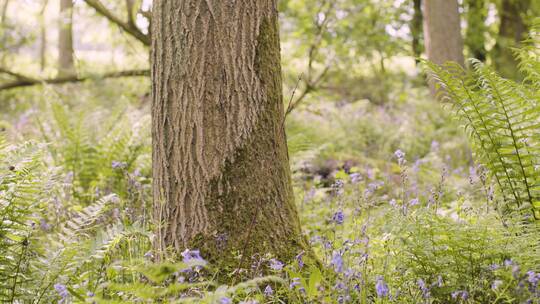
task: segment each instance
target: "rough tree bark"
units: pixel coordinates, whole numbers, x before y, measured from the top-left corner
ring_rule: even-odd
[[[496,43],[493,49],[492,59],[498,71],[503,77],[514,78],[518,77],[517,63],[512,52],[511,47],[517,47],[526,37],[528,32],[528,28],[523,16],[525,15],[530,6],[530,0],[503,0],[499,9],[500,22],[499,31]]]
[[[464,67],[463,44],[463,39],[461,35],[460,23],[460,19],[457,0],[423,0],[424,26],[424,39],[427,56],[429,60],[437,64],[443,64],[449,61],[457,62]],[[435,85],[433,81],[429,81],[432,94],[435,94]]]
[[[248,258],[254,254],[269,252],[284,260],[291,259],[305,247],[294,202],[283,121],[284,117],[281,76],[277,0],[158,0],[153,3],[152,30],[152,109],[154,217],[157,222],[155,249],[159,252],[172,252],[177,254],[187,248],[200,249],[203,256],[223,268],[238,267],[231,252],[236,251]]]
[[[72,28],[73,0],[60,0],[60,14],[58,46],[58,76],[63,77],[75,74],[74,61],[73,39]]]
[[[415,62],[418,64],[420,57],[423,51],[423,46],[422,42],[423,38],[423,27],[422,0],[414,0],[413,3],[414,14],[410,25],[412,37],[412,46],[413,54],[415,57]]]

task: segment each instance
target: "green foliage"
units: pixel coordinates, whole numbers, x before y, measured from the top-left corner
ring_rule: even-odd
[[[492,69],[477,61],[472,60],[474,71],[466,72],[457,64],[449,63],[441,67],[427,61],[426,64],[432,76],[441,86],[439,93],[442,100],[446,101],[463,124],[472,141],[474,150],[479,160],[489,169],[502,194],[501,213],[506,214],[517,212],[523,215],[525,210],[531,210],[533,217],[540,220],[540,172],[538,168],[540,157],[539,142],[536,136],[540,131],[540,95],[536,87],[535,71],[531,71],[527,76],[535,85],[515,82],[498,76]],[[523,55],[521,65],[526,73],[533,66],[538,64],[535,58]]]
[[[36,225],[39,221],[39,214],[48,200],[47,196],[48,192],[47,185],[50,180],[41,160],[42,146],[32,143],[28,143],[17,146],[8,146],[4,139],[0,137],[0,301],[12,301],[21,297],[25,293],[24,286],[28,285],[30,278],[27,274],[28,262],[31,255],[31,247],[36,242],[34,230]]]

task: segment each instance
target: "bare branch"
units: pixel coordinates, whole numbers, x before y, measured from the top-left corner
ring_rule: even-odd
[[[134,37],[142,43],[148,47],[151,43],[149,35],[145,34],[138,28],[136,26],[133,21],[129,21],[125,22],[121,19],[108,10],[99,0],[84,0],[87,4],[93,8],[100,14],[106,18],[111,22],[117,25],[121,28],[126,32]]]
[[[16,78],[16,80],[4,84],[0,84],[0,91],[21,87],[45,84],[61,84],[66,83],[81,82],[93,79],[122,78],[120,77],[138,77],[149,76],[150,74],[149,70],[131,70],[112,72],[96,75],[77,76],[75,75],[55,78],[39,79],[32,78],[24,75],[1,68],[0,69],[0,73],[4,73],[12,76]]]

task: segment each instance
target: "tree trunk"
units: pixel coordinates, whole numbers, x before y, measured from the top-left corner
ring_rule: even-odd
[[[281,76],[277,0],[239,0],[233,1],[211,0],[158,0],[153,3],[152,32],[152,111],[154,216],[157,224],[155,248],[160,253],[171,251],[177,255],[186,248],[199,249],[204,257],[223,268],[239,266],[233,255],[234,250],[248,258],[254,254],[270,252],[280,259],[289,260],[305,247],[294,202],[283,121],[284,117]]]
[[[63,77],[75,74],[74,61],[73,39],[72,32],[72,24],[73,4],[72,0],[60,0],[60,16],[58,46],[58,76]]]
[[[466,0],[465,3],[467,10],[466,18],[467,20],[467,26],[465,38],[465,44],[470,53],[470,56],[481,61],[485,61],[487,53],[485,46],[485,34],[487,30],[486,22],[487,14],[487,5],[486,0]]]
[[[449,61],[452,61],[464,66],[463,45],[463,40],[461,34],[460,23],[460,19],[457,0],[423,0],[424,26],[424,39],[427,56],[429,60],[437,64],[443,64]],[[435,94],[435,83],[430,81],[431,94]]]
[[[418,65],[419,59],[422,54],[423,50],[422,39],[423,41],[423,27],[422,0],[413,0],[414,11],[413,18],[411,22],[412,46],[413,54],[415,57],[415,61]]]
[[[493,50],[493,61],[497,69],[502,76],[509,78],[518,78],[518,73],[517,62],[514,57],[511,48],[516,47],[527,37],[528,29],[524,17],[530,5],[530,0],[503,0],[499,9],[500,22],[499,31],[496,44]]]
[[[42,72],[45,68],[46,66],[46,62],[47,40],[47,27],[45,23],[45,12],[48,2],[48,0],[44,0],[44,2],[39,14],[40,24],[40,29],[41,33],[40,34],[40,69]]]

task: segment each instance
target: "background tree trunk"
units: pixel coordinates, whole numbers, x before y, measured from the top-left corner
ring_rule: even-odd
[[[485,46],[485,36],[487,29],[486,23],[487,13],[487,4],[485,0],[466,0],[465,3],[467,11],[466,15],[467,25],[465,40],[465,44],[470,53],[470,56],[481,61],[485,61],[487,53]]]
[[[47,41],[47,26],[45,23],[45,13],[48,2],[48,0],[44,0],[39,16],[40,20],[40,70],[42,71],[45,69],[46,65],[46,61]]]
[[[63,77],[75,74],[74,61],[73,39],[72,32],[72,24],[73,4],[72,0],[60,0],[60,16],[58,46],[58,76]]]
[[[277,0],[240,0],[232,1],[210,0],[156,0],[153,5],[152,30],[152,91],[153,177],[154,213],[157,226],[155,247],[159,253],[170,249],[177,254],[186,248],[200,249],[203,256],[221,267],[238,267],[231,252],[236,251],[247,257],[257,253],[269,252],[284,260],[291,259],[305,246],[294,202],[283,121],[284,117],[282,94]]]
[[[413,54],[415,57],[415,61],[418,65],[419,59],[422,54],[423,50],[423,27],[422,0],[413,0],[413,5],[414,11],[413,18],[411,22],[412,46]]]
[[[463,44],[463,40],[461,34],[460,23],[460,19],[457,0],[423,0],[424,26],[424,39],[427,56],[429,60],[437,64],[442,64],[449,61],[457,62],[464,67]],[[435,95],[435,88],[434,83],[430,81],[431,92]]]
[[[493,52],[493,61],[499,73],[503,76],[509,78],[517,78],[518,74],[517,63],[513,55],[511,48],[516,47],[525,39],[528,33],[528,28],[523,16],[525,15],[530,6],[530,0],[503,0],[499,9],[500,25],[496,43]]]

